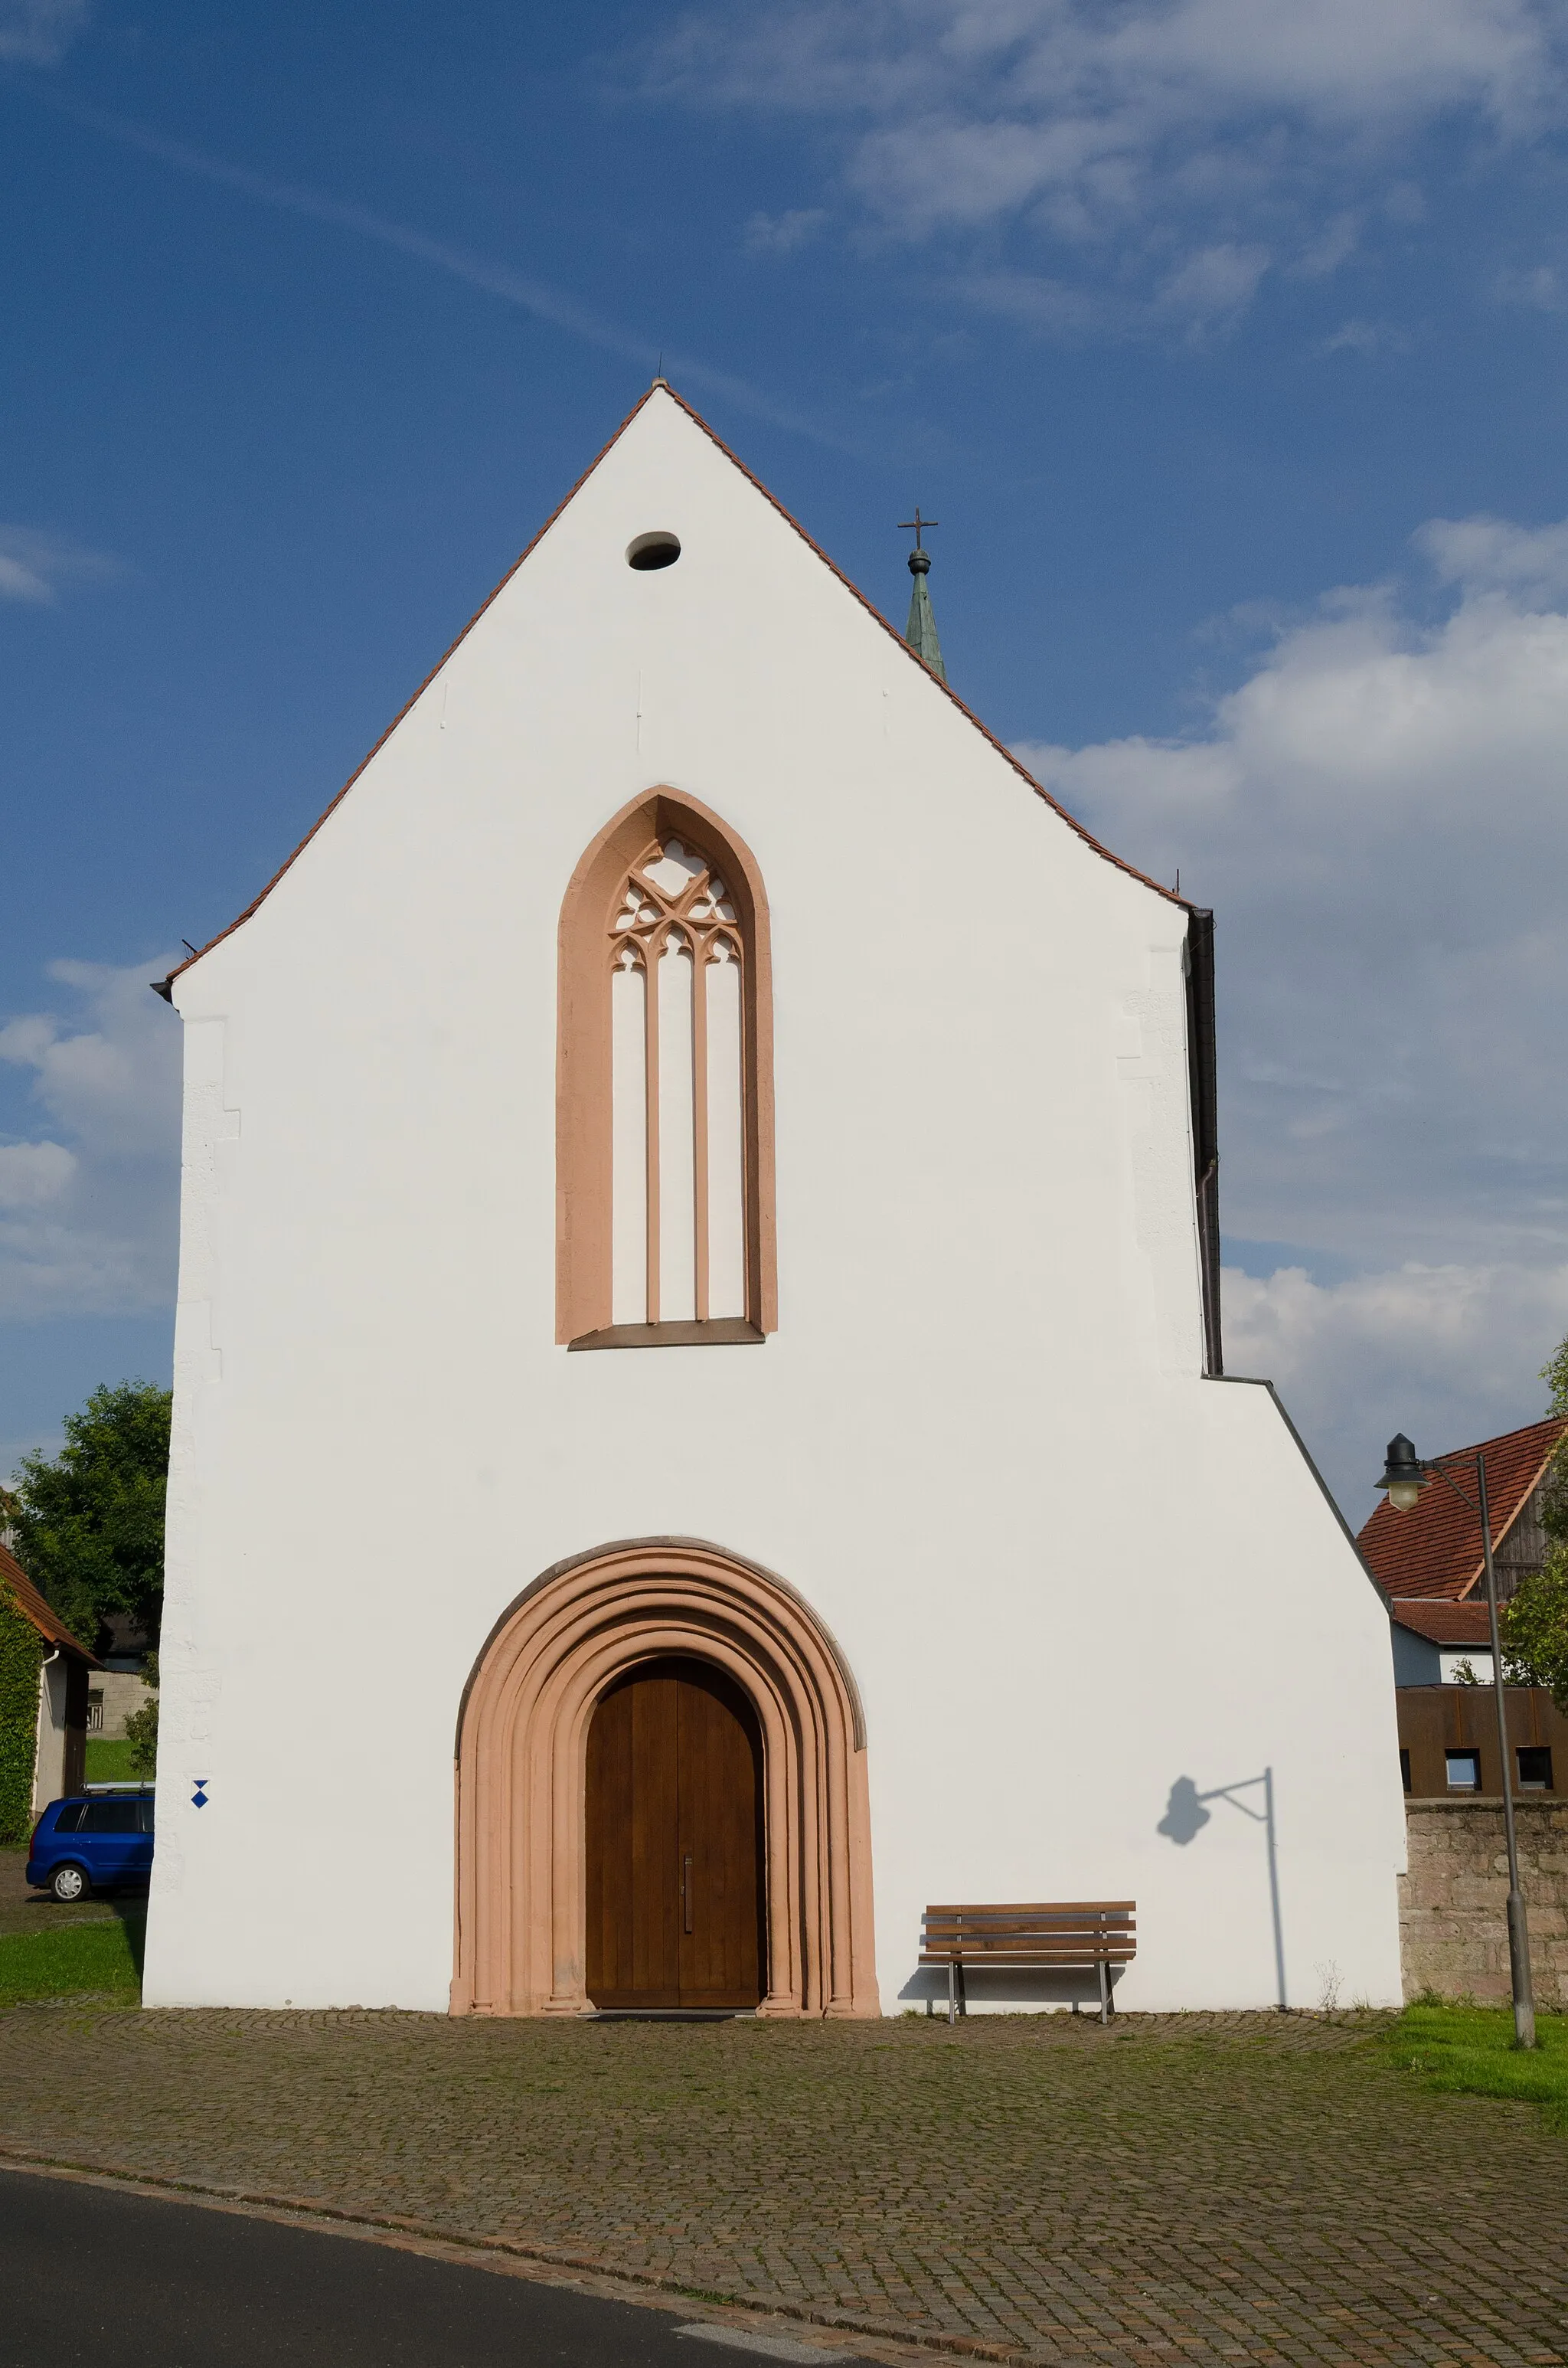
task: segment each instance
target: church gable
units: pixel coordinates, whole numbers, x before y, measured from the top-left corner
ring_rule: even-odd
[[[738,569],[733,593],[764,635],[778,635],[773,620],[787,609],[790,622],[787,660],[802,691],[808,680],[812,612],[833,619],[826,639],[840,643],[855,611],[873,632],[864,643],[866,657],[886,659],[884,638],[897,652],[896,669],[915,669],[924,695],[941,699],[1010,773],[1086,847],[1128,878],[1186,910],[1183,901],[1105,848],[1041,786],[891,624],[690,405],[660,380],[645,394],[367,755],[299,846],[236,920],[156,985],[161,993],[256,915],[417,714],[493,636],[522,645],[510,654],[527,667],[532,641],[528,569],[552,579],[540,604],[553,610],[560,594],[553,562],[580,529],[594,544],[593,562],[614,583],[618,555],[632,577],[662,573],[687,558],[687,546],[672,527],[638,527],[617,552],[614,523],[607,538],[596,532],[607,509],[624,526],[644,483],[649,499],[665,490],[673,472],[703,484],[706,527],[726,513],[720,544],[739,539],[754,546]],[[763,525],[785,529],[790,559],[809,552],[821,572],[790,567],[792,600],[780,602],[766,571],[768,556],[778,559],[781,541]],[[583,605],[582,626],[591,634],[609,604],[600,589]],[[692,469],[691,439],[722,462],[719,470]],[[823,602],[824,576],[852,608],[849,617]],[[672,472],[667,462],[676,453],[686,464]]]
[[[778,1324],[776,1190],[817,1247],[789,1269],[796,1304],[881,1321],[902,1269],[925,1270],[920,1292],[994,1306],[1032,1294],[1053,1327],[1092,1332],[1092,1264],[1067,1266],[1051,1244],[1085,1227],[1128,1272],[1128,1306],[1159,1304],[1157,1361],[1176,1371],[1220,1361],[1205,938],[1187,906],[1108,854],[1053,804],[677,397],[654,388],[248,915],[165,983],[187,1019],[224,1019],[224,1106],[248,1106],[253,1174],[271,1156],[316,1164],[312,1224],[334,1240],[369,1196],[401,1227],[442,1206],[454,1157],[501,1270],[526,1298],[528,1333],[573,1349],[766,1341]],[[900,1251],[880,1212],[920,1234]],[[775,1089],[794,1122],[775,1140]]]

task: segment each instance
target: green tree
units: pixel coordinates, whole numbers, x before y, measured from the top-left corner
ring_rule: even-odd
[[[1546,1688],[1560,1709],[1568,1714],[1568,1553],[1560,1549],[1542,1570],[1523,1579],[1512,1599],[1499,1609],[1499,1627],[1505,1653],[1505,1673],[1509,1681]]]
[[[156,1772],[159,1703],[158,1699],[158,1656],[155,1651],[148,1654],[142,1681],[150,1689],[150,1698],[140,1709],[127,1716],[124,1725],[125,1738],[131,1747],[130,1759],[135,1773],[151,1779]]]
[[[1542,1494],[1542,1523],[1549,1536],[1568,1543],[1568,1437],[1560,1446],[1548,1473]],[[1548,1414],[1568,1418],[1568,1337],[1564,1338],[1540,1375],[1550,1390]]]
[[[164,1528],[172,1394],[145,1382],[129,1382],[96,1390],[82,1409],[65,1419],[66,1444],[52,1461],[36,1452],[24,1458],[17,1476],[13,1521],[17,1559],[63,1621],[83,1642],[100,1649],[110,1614],[125,1614],[156,1644],[160,1623],[164,1573]]]

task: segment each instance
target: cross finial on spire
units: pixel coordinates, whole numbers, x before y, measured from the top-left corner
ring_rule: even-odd
[[[915,531],[916,547],[909,552],[907,562],[914,582],[909,617],[905,637],[908,646],[945,682],[947,678],[926,579],[930,570],[930,556],[923,545],[923,534],[940,522],[924,518],[917,505],[912,520],[900,523],[899,531]]]

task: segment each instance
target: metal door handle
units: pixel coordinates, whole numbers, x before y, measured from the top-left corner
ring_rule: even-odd
[[[691,1854],[686,1854],[683,1862],[682,1896],[684,1906],[684,1931],[688,1934],[693,1931],[692,1887],[692,1873],[693,1859]]]

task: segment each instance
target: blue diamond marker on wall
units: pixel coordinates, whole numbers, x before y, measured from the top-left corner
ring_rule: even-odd
[[[194,1806],[199,1810],[209,1804],[206,1795],[209,1780],[194,1780],[195,1785],[192,1798]]]

